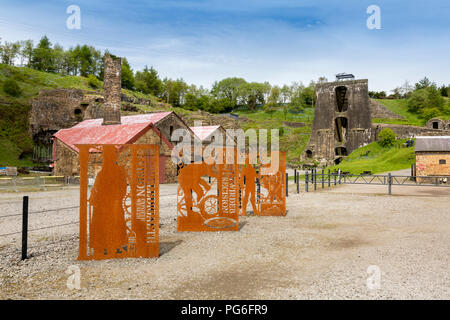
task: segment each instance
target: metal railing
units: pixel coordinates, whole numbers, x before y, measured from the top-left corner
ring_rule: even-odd
[[[42,190],[44,191],[53,188],[62,188],[71,186],[75,186],[79,185],[79,177],[51,176],[45,176],[23,177],[16,176],[14,177],[4,177],[0,178],[0,192],[4,191],[9,192],[13,191],[16,192],[23,191]]]
[[[388,186],[388,194],[392,195],[392,186],[413,186],[436,187],[450,187],[450,176],[404,176],[388,174],[386,175],[381,175],[363,174],[359,175],[337,172],[338,171],[331,172],[329,169],[327,173],[323,170],[321,172],[317,172],[317,170],[311,170],[306,173],[305,178],[305,191],[309,192],[310,184],[316,191],[318,185],[324,189],[326,184],[328,187],[345,184],[362,185],[384,185]]]

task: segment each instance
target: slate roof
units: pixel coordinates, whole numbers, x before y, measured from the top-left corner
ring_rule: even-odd
[[[415,152],[450,152],[450,136],[416,136]]]

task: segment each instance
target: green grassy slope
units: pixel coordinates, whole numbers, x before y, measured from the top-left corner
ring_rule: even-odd
[[[23,67],[16,67],[3,64],[0,64],[0,166],[29,166],[33,165],[30,155],[33,149],[33,142],[28,132],[29,123],[30,99],[37,96],[41,89],[68,88],[74,88],[93,93],[102,93],[102,89],[95,90],[89,86],[87,78],[76,76],[62,76],[57,74],[47,73]],[[3,84],[7,79],[12,79],[16,81],[21,90],[20,95],[14,97],[7,94],[3,89]],[[127,90],[123,90],[124,95],[155,101],[155,97]]]
[[[299,158],[309,140],[314,114],[314,108],[308,108],[301,114],[294,114],[290,113],[284,114],[282,110],[278,110],[271,115],[260,109],[253,111],[248,110],[244,111],[240,110],[233,112],[248,119],[248,122],[243,122],[243,129],[246,130],[251,128],[256,129],[282,129],[282,135],[280,132],[280,149],[286,152],[287,162],[293,165],[299,164]],[[306,126],[298,127],[293,127],[286,124],[283,122],[302,123]]]
[[[360,174],[365,171],[371,171],[373,174],[410,168],[411,164],[415,163],[415,159],[414,148],[399,148],[399,146],[407,140],[397,140],[395,146],[391,148],[382,148],[376,141],[364,147],[359,148],[352,153],[338,165],[330,168],[332,170],[337,169],[341,169],[341,171],[347,171],[353,174]]]
[[[420,119],[418,115],[408,111],[407,99],[374,99],[384,105],[388,109],[393,112],[405,118],[404,120],[390,119],[373,119],[373,123],[380,123],[401,124],[419,126],[425,125],[423,119]]]

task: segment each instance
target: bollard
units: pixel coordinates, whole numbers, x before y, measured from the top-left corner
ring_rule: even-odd
[[[28,223],[28,200],[29,200],[28,196],[24,196],[23,198],[23,202],[22,223],[22,256],[21,260],[23,260],[27,259],[27,243]]]
[[[307,172],[306,170],[305,177],[305,192],[308,192],[309,174],[308,170]]]
[[[289,193],[288,190],[288,173],[286,173],[286,196],[287,198]]]
[[[296,178],[297,190],[297,194],[299,194],[299,173],[296,173]]]
[[[389,173],[388,176],[388,194],[391,195],[392,193],[392,180],[391,173]]]

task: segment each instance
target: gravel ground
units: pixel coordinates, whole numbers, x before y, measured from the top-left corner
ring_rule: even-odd
[[[386,187],[368,186],[339,186],[328,190],[290,195],[288,199],[288,213],[286,217],[248,217],[240,219],[240,232],[194,233],[176,233],[176,185],[162,185],[161,190],[160,258],[156,259],[131,259],[81,262],[76,260],[78,253],[78,208],[30,214],[29,223],[31,230],[57,225],[64,226],[33,231],[29,233],[30,259],[20,262],[20,234],[0,236],[0,299],[260,299],[450,299],[450,278],[448,270],[450,263],[450,188],[412,187],[393,187],[394,196],[388,196]],[[52,209],[79,206],[77,189],[30,193],[30,212]],[[12,233],[20,230],[22,216],[1,217],[21,213],[21,194],[0,194],[0,234]],[[81,290],[67,289],[67,267],[77,265],[81,271]],[[380,288],[371,290],[367,288],[368,268],[373,264],[381,270]]]

